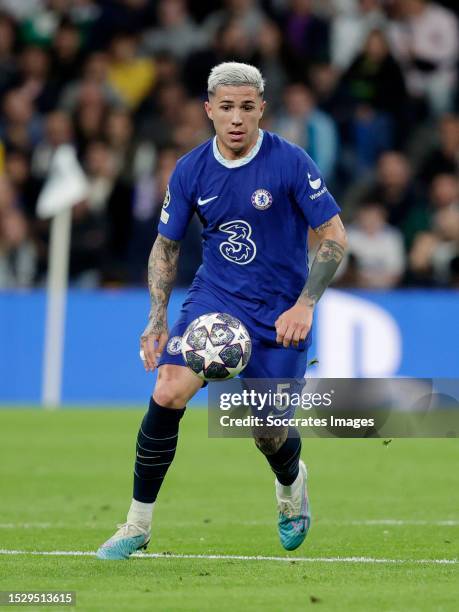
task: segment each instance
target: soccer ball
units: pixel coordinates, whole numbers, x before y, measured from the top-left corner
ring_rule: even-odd
[[[246,366],[250,357],[252,344],[247,329],[236,317],[223,313],[211,313],[203,315],[196,319],[188,326],[183,335],[181,348],[183,357],[187,365],[197,376],[206,381],[226,380],[238,375]]]

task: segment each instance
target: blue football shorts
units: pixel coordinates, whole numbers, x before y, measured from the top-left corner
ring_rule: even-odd
[[[252,342],[252,350],[249,362],[239,377],[245,379],[298,379],[297,384],[290,385],[290,392],[300,392],[304,384],[307,364],[307,348],[297,348],[292,346],[285,348],[274,341],[260,340],[240,313],[236,312],[228,305],[216,304],[210,304],[208,300],[198,301],[194,299],[185,301],[183,305],[178,319],[170,330],[167,344],[158,361],[158,367],[167,364],[186,366],[181,351],[181,337],[190,323],[201,315],[214,312],[225,312],[240,319],[249,332]],[[261,383],[252,385],[265,387],[267,383]],[[286,410],[285,417],[295,411]]]

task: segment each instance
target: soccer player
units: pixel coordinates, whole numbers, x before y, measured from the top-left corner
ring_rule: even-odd
[[[314,309],[342,259],[346,245],[345,231],[339,217],[340,209],[330,194],[316,165],[302,149],[258,127],[266,105],[263,99],[264,81],[258,69],[247,64],[227,62],[213,68],[208,78],[208,99],[205,103],[206,114],[214,124],[216,136],[193,150],[179,160],[171,177],[162,208],[158,235],[149,257],[148,274],[151,308],[147,326],[140,338],[145,370],[158,372],[156,385],[137,437],[133,497],[126,522],[96,553],[100,559],[126,559],[137,550],[146,548],[150,538],[153,508],[161,485],[175,454],[180,423],[187,403],[204,383],[185,364],[180,351],[180,339],[189,323],[207,312],[226,312],[242,320],[252,337],[252,356],[243,374],[246,378],[303,378],[305,371]],[[275,487],[279,511],[278,526],[281,543],[288,551],[297,548],[305,538],[311,523],[306,484],[307,470],[300,458],[301,440],[296,429],[285,430],[280,436],[254,438],[276,476]],[[176,273],[181,239],[194,212],[203,224],[203,262],[189,290],[178,320],[169,333],[166,312]],[[307,238],[309,226],[317,233],[319,245],[309,273],[307,262]]]

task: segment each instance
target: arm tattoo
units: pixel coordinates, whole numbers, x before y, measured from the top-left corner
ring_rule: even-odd
[[[332,226],[332,223],[329,221],[326,222],[314,229],[316,230],[313,230],[317,233],[319,233],[327,228]]]
[[[311,308],[316,304],[331,281],[344,255],[344,250],[343,246],[334,240],[324,239],[320,244],[316,255],[311,267],[310,273],[308,279],[299,299],[306,302]]]
[[[158,235],[151,252],[148,263],[148,282],[151,301],[150,322],[149,326],[150,332],[159,333],[167,329],[167,321],[166,316],[167,306],[176,276],[180,246],[179,242],[165,238],[164,236]]]

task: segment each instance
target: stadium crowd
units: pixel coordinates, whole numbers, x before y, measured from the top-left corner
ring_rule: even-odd
[[[0,289],[42,285],[46,276],[50,223],[37,217],[36,204],[57,146],[72,143],[89,183],[89,196],[73,209],[70,273],[73,284],[82,287],[138,285],[145,283],[146,268],[168,179],[178,157],[211,136],[212,128],[203,111],[208,73],[213,65],[230,59],[258,65],[266,79],[267,112],[262,124],[304,148],[317,162],[342,209],[349,236],[349,255],[335,283],[344,287],[385,288],[404,286],[459,287],[459,39],[457,2],[419,0],[27,0],[0,0]],[[200,258],[200,226],[193,218],[182,249],[179,284],[190,283]]]

